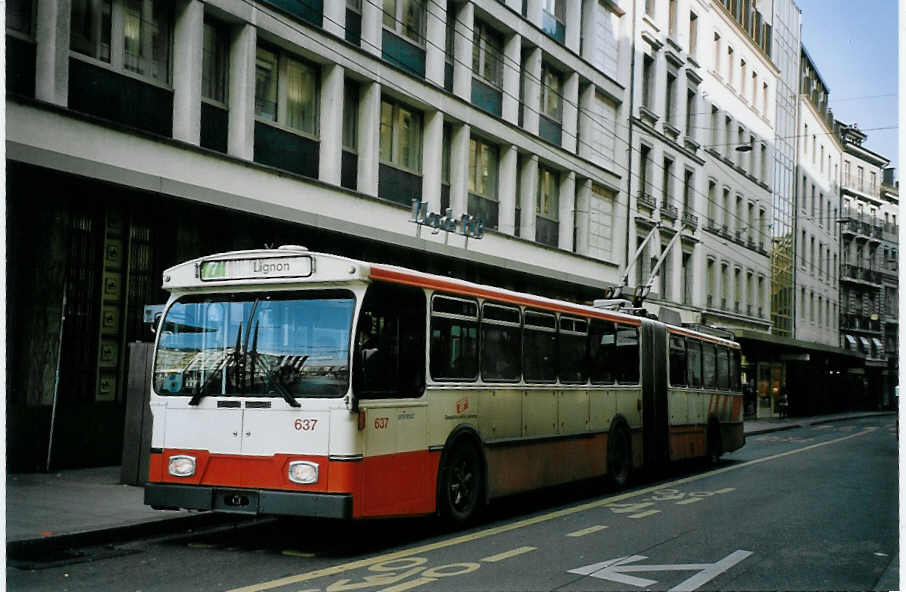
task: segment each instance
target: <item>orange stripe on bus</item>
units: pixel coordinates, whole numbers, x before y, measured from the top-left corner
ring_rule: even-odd
[[[462,283],[437,277],[419,275],[401,270],[391,269],[372,264],[370,276],[373,279],[386,281],[481,298],[492,299],[497,301],[580,315],[608,320],[637,326],[641,325],[641,319],[620,316],[588,308],[584,308],[566,303],[556,303],[534,298],[530,296],[497,291],[492,288]]]
[[[687,330],[673,326],[668,326],[667,328],[668,332],[694,338],[713,343],[727,346],[733,349],[740,349],[740,345],[736,342],[708,335]]]

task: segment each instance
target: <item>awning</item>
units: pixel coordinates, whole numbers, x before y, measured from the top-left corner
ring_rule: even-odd
[[[844,334],[845,344],[845,348],[849,350],[856,350],[857,345],[854,336],[848,334]]]
[[[870,344],[867,338],[862,336],[859,336],[858,338],[861,345],[861,348],[864,353],[870,353],[871,349],[870,348]]]

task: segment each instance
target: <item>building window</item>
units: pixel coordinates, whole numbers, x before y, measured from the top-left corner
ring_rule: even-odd
[[[381,106],[380,135],[380,162],[398,167],[414,173],[421,174],[421,114],[397,103],[382,99]]]
[[[536,241],[553,246],[558,246],[559,231],[559,175],[554,171],[542,166],[539,169],[538,191],[536,201]]]
[[[698,23],[697,21],[698,17],[694,12],[690,12],[689,29],[689,37],[688,50],[690,57],[695,58],[697,54],[697,29]]]
[[[676,76],[672,72],[668,72],[666,86],[665,109],[665,118],[668,123],[673,123],[674,121],[675,105],[674,105],[676,93],[675,91],[676,83]]]
[[[347,80],[344,85],[343,121],[342,126],[342,143],[343,149],[353,152],[357,152],[358,148],[357,143],[358,90],[358,88],[356,84]]]
[[[472,65],[473,75],[494,88],[502,89],[502,66],[503,46],[502,35],[484,24],[476,21],[473,40],[473,46]]]
[[[102,61],[144,77],[168,84],[169,78],[171,31],[171,4],[162,0],[74,0],[72,4],[70,30],[70,49],[80,54]],[[123,54],[111,56],[111,41],[114,37],[122,40]]]
[[[469,193],[469,213],[477,216],[485,221],[486,226],[496,228],[498,224],[498,205],[497,201],[499,152],[498,147],[487,142],[480,138],[472,137],[470,141],[468,189]]]
[[[425,46],[426,10],[424,0],[383,0],[383,26],[389,30],[419,46]]]
[[[668,0],[668,32],[669,36],[674,38],[676,37],[677,15],[677,0]]]
[[[720,65],[721,51],[720,36],[717,32],[714,35],[714,69],[717,74],[720,75]]]
[[[558,123],[562,121],[562,86],[560,74],[545,64],[542,68],[541,109],[541,114]]]
[[[645,14],[653,18],[655,14],[655,0],[645,0]]]
[[[202,81],[202,97],[223,104],[227,104],[227,78],[228,74],[229,36],[224,27],[210,22],[204,22]]]
[[[734,68],[734,51],[732,47],[727,48],[728,59],[728,63],[727,82],[732,85],[734,74],[735,69]]]
[[[542,28],[544,32],[561,43],[563,43],[565,39],[566,4],[565,0],[543,0],[542,13]]]
[[[6,5],[6,25],[7,29],[21,33],[31,38],[34,19],[34,0],[7,0]],[[77,1],[72,3],[77,4]]]
[[[318,70],[300,60],[260,47],[257,50],[256,73],[256,116],[313,136],[318,135]]]
[[[654,62],[653,58],[647,55],[643,55],[642,104],[646,108],[651,109],[653,102],[654,72]]]

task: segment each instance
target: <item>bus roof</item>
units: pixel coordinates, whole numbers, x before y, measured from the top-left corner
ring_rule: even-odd
[[[369,262],[323,253],[310,252],[305,247],[286,245],[276,249],[247,250],[218,253],[194,259],[167,269],[163,275],[163,288],[172,291],[210,290],[219,287],[270,286],[291,283],[325,283],[383,281],[532,307],[637,326],[643,323],[642,317],[570,302],[515,291],[390,265]],[[670,332],[736,348],[740,347],[736,342],[689,329],[663,323]]]

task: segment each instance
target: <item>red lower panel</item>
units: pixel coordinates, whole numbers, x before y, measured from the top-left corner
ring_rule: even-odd
[[[601,475],[606,472],[606,434],[600,434],[593,437],[505,446],[487,449],[488,477],[489,496],[494,497]]]
[[[671,426],[669,432],[670,460],[677,460],[696,457],[705,455],[706,451],[706,447],[705,426],[698,425],[694,426]]]
[[[436,483],[440,454],[423,451],[368,457],[360,461],[332,461],[322,456],[277,454],[270,457],[214,454],[201,450],[168,450],[150,455],[149,481],[193,485],[353,494],[353,517],[393,516],[431,513],[435,511]],[[311,485],[302,485],[291,482],[288,477],[289,463],[295,460],[305,460],[319,463],[319,481]],[[196,458],[196,473],[191,477],[181,478],[168,475],[167,467],[170,457],[177,455],[190,455]]]

